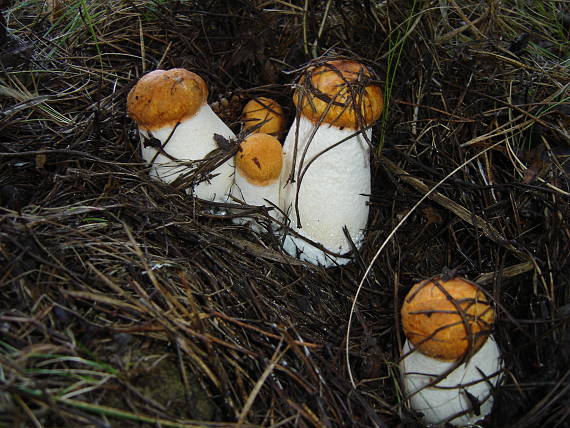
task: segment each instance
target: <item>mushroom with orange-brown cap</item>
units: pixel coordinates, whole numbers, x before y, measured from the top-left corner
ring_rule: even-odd
[[[282,175],[281,208],[288,214],[290,231],[284,237],[283,248],[286,252],[309,262],[326,266],[346,264],[350,259],[347,255],[354,247],[359,248],[363,241],[369,213],[368,201],[371,189],[370,152],[371,125],[378,119],[383,109],[383,99],[382,92],[370,69],[357,61],[340,59],[315,63],[304,70],[298,82],[293,98],[298,113],[286,137],[284,144],[284,166]]]
[[[279,203],[280,181],[283,157],[281,143],[274,137],[264,133],[253,133],[246,137],[241,143],[235,157],[235,181],[231,191],[232,198],[254,206],[264,206],[275,209]],[[258,223],[253,220],[241,217],[233,219],[237,223],[242,224],[249,223],[252,228],[257,231],[261,230]]]
[[[421,414],[424,422],[431,425],[447,424],[469,426],[484,418],[491,411],[493,403],[493,389],[501,379],[502,363],[499,349],[491,334],[495,313],[487,297],[477,285],[461,277],[447,278],[437,277],[415,284],[407,294],[401,308],[401,320],[406,340],[400,365],[404,392],[412,409]]]
[[[242,111],[242,115],[243,129],[246,131],[263,133],[271,135],[277,138],[281,136],[285,128],[285,118],[283,110],[280,104],[276,101],[267,97],[256,97],[247,102]]]
[[[204,80],[193,72],[180,68],[166,70],[155,70],[144,75],[129,92],[127,103],[129,116],[137,123],[141,137],[143,159],[151,165],[151,177],[170,183],[182,175],[190,174],[209,153],[218,148],[215,133],[229,140],[236,136],[211,109],[207,103],[208,89]],[[229,159],[214,167],[208,179],[193,185],[191,189],[194,195],[203,199],[218,201],[225,201],[233,179],[233,166]]]

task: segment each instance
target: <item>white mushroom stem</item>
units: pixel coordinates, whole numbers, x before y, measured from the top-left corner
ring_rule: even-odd
[[[293,122],[284,144],[284,166],[281,178],[282,189],[281,207],[289,216],[291,230],[324,246],[327,250],[340,255],[350,252],[352,247],[343,230],[345,226],[351,238],[357,248],[361,247],[368,218],[369,209],[368,204],[371,187],[369,146],[363,134],[354,135],[357,131],[347,128],[342,129],[323,122],[319,127],[302,115]],[[284,240],[283,248],[288,253],[308,262],[325,266],[348,263],[350,258],[332,256],[304,240],[291,234],[287,234]],[[294,171],[293,181],[288,181],[293,167]],[[371,129],[364,131],[370,141]]]
[[[214,134],[218,134],[228,139],[235,138],[235,135],[212,110],[209,105],[205,104],[191,117],[181,122],[177,127],[167,126],[151,131],[140,129],[141,135],[142,156],[148,163],[153,162],[150,173],[151,177],[160,179],[168,183],[172,182],[181,174],[186,174],[191,171],[187,165],[180,165],[185,162],[202,160],[207,154],[219,147],[214,139]],[[229,160],[210,173],[213,177],[194,186],[193,194],[200,198],[220,202],[225,202],[233,180],[233,163]],[[159,153],[156,148],[149,146],[144,140],[150,138],[150,134],[161,142],[163,149],[169,156]]]
[[[438,377],[450,371],[457,363],[453,361],[442,361],[429,357],[414,349],[407,339],[403,349],[404,358],[400,361],[400,368],[403,380],[404,391],[409,400],[410,407],[415,411],[423,414],[422,420],[428,424],[438,425],[448,422],[454,425],[463,426],[471,426],[491,412],[493,401],[493,389],[499,383],[503,366],[500,351],[494,339],[491,335],[482,347],[466,362],[458,366],[438,382],[430,386]]]
[[[231,195],[236,199],[243,202],[248,205],[256,206],[279,207],[279,202],[280,183],[278,179],[273,183],[263,186],[257,186],[250,183],[236,169],[235,181],[231,189]],[[232,221],[236,224],[249,224],[254,231],[260,232],[264,230],[258,223],[249,218],[243,217],[235,218]],[[274,218],[279,218],[279,212],[276,207],[269,211],[269,215]]]

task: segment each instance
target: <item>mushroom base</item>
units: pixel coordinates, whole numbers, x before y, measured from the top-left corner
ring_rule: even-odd
[[[274,218],[279,218],[280,216],[278,209],[279,203],[279,196],[280,184],[278,180],[273,183],[263,186],[257,186],[250,183],[236,170],[235,177],[235,181],[231,188],[231,194],[235,200],[232,202],[237,202],[241,201],[247,205],[258,206],[265,206],[272,209],[268,214]],[[246,217],[239,217],[232,220],[234,224],[247,225],[253,230],[257,232],[262,232],[268,229],[254,219]]]
[[[302,229],[295,229],[296,233],[302,236],[301,238],[288,233],[284,238],[283,243],[283,250],[288,254],[294,256],[303,261],[306,261],[312,264],[327,267],[331,267],[337,265],[345,265],[351,261],[351,257],[345,257],[329,254],[308,242],[303,237],[313,240],[315,238],[305,235]],[[356,236],[351,236],[356,248],[360,247],[364,238],[364,233],[360,233]],[[337,253],[341,253],[342,248],[338,248]],[[334,252],[333,248],[328,250]]]
[[[493,399],[492,391],[501,379],[501,372],[503,367],[499,348],[491,335],[479,351],[473,355],[469,361],[458,366],[445,377],[434,385],[430,385],[437,377],[446,373],[453,368],[456,363],[452,361],[442,361],[429,357],[414,349],[407,339],[403,349],[404,358],[400,361],[400,370],[402,375],[404,391],[413,410],[422,414],[424,422],[431,425],[438,425],[446,423],[459,426],[470,426],[481,420],[492,411]]]

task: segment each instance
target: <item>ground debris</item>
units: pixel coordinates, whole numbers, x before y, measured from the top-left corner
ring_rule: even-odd
[[[504,427],[554,426],[568,419],[570,344],[570,198],[568,104],[568,12],[560,2],[469,1],[409,2],[271,1],[84,1],[55,10],[56,2],[3,2],[6,33],[0,55],[0,238],[0,426],[204,426],[394,427],[418,426],[418,418],[404,404],[397,373],[401,335],[397,319],[401,299],[412,284],[441,272],[445,266],[479,282],[497,304],[496,338],[506,358],[507,382],[497,390],[495,410],[483,426]],[[193,199],[182,189],[189,184],[167,185],[151,180],[141,158],[137,129],[125,112],[127,92],[141,75],[156,68],[185,67],[203,76],[210,88],[209,102],[232,129],[239,133],[241,105],[254,96],[268,96],[281,103],[290,124],[296,112],[290,96],[297,72],[313,59],[330,55],[354,56],[368,63],[381,78],[388,110],[373,131],[373,180],[367,240],[352,264],[326,270],[284,255],[274,234],[254,232],[230,222],[231,214],[212,214],[211,207],[228,211],[232,206]],[[202,179],[236,147],[228,140],[187,181]],[[362,280],[350,328],[350,343],[345,343],[352,303]],[[268,220],[267,212],[253,208],[246,214]],[[369,265],[387,237],[389,241],[364,278]],[[350,385],[349,369],[358,387]]]

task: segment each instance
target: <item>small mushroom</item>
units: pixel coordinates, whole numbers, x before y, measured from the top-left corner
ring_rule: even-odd
[[[204,80],[196,74],[184,69],[176,68],[168,70],[155,70],[143,76],[130,91],[127,102],[128,112],[130,116],[138,125],[141,136],[142,157],[152,166],[150,173],[151,177],[170,183],[180,176],[191,173],[196,167],[209,153],[218,148],[219,136],[226,139],[235,138],[235,135],[213,111],[207,103],[208,89]],[[208,179],[192,186],[193,194],[199,198],[221,202],[225,202],[233,179],[233,166],[228,159],[210,171]]]
[[[369,210],[368,203],[371,189],[370,156],[371,125],[378,119],[383,108],[383,96],[379,85],[373,78],[372,72],[363,64],[350,60],[335,60],[316,64],[307,68],[299,79],[293,98],[298,113],[284,141],[284,166],[281,178],[281,208],[289,216],[291,233],[287,233],[283,242],[283,249],[288,253],[308,262],[325,266],[348,263],[351,259],[347,255],[354,247],[359,248],[364,240]]]
[[[235,158],[235,182],[232,188],[231,193],[234,198],[249,205],[258,206],[266,206],[276,211],[274,207],[278,207],[280,186],[279,180],[282,167],[282,146],[276,138],[264,133],[253,133],[246,137],[241,143]],[[239,217],[234,219],[235,223],[242,224],[249,223],[253,230],[261,231],[260,225],[253,220]]]
[[[405,298],[401,310],[401,321],[406,338],[400,363],[404,391],[411,409],[419,413],[426,424],[435,425],[449,424],[463,426],[469,426],[482,419],[491,412],[493,401],[493,390],[500,380],[503,364],[498,346],[491,334],[495,313],[486,296],[476,284],[459,277],[448,279],[437,277],[414,285]]]

